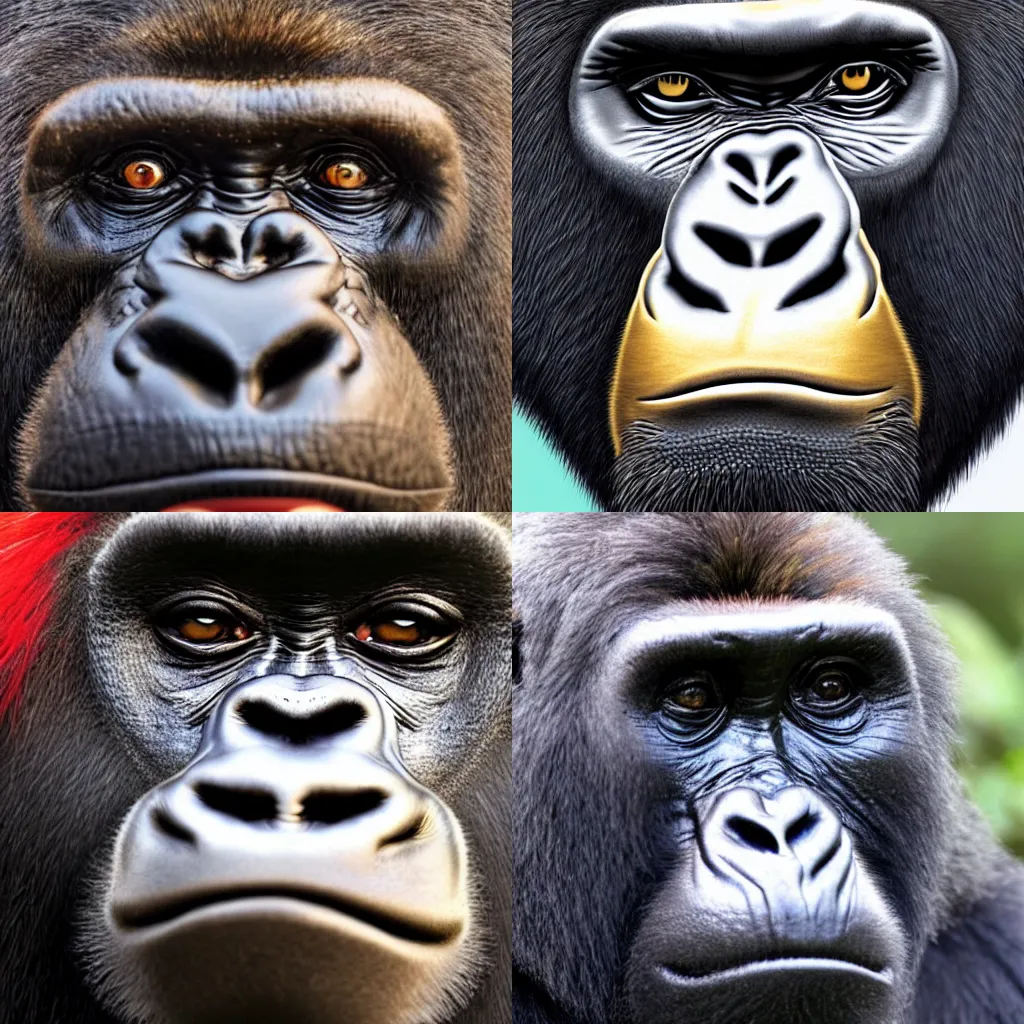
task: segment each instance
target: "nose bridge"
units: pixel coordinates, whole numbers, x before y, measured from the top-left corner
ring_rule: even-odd
[[[219,749],[239,749],[251,747],[317,747],[320,751],[333,746],[369,754],[383,751],[389,740],[388,713],[375,693],[358,681],[328,676],[306,676],[274,675],[257,678],[239,685],[222,701],[207,725],[204,743]]]

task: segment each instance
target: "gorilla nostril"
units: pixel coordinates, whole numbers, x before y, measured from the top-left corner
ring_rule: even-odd
[[[774,192],[766,198],[766,205],[773,205],[782,199],[794,185],[796,180],[794,177],[790,177]]]
[[[246,701],[235,712],[251,728],[263,734],[297,745],[303,745],[330,738],[349,731],[366,719],[366,710],[362,705],[351,701],[336,703],[307,717],[299,717],[284,713],[274,706],[263,701]]]
[[[726,826],[741,844],[757,851],[776,854],[780,853],[778,841],[771,831],[751,819],[738,815],[727,818]]]
[[[155,828],[160,832],[176,840],[192,845],[196,844],[196,837],[193,832],[172,818],[165,808],[157,807],[152,814],[152,821]]]
[[[846,273],[846,261],[841,248],[832,262],[825,269],[805,283],[799,286],[787,295],[779,305],[780,310],[792,307],[826,293],[843,279]]]
[[[730,189],[741,199],[749,205],[757,205],[757,198],[735,183],[730,181],[728,184]]]
[[[385,792],[371,789],[354,792],[335,792],[323,791],[310,794],[303,800],[300,818],[307,823],[332,825],[367,814],[379,807],[387,798]]]
[[[699,224],[694,227],[695,234],[724,261],[734,265],[749,267],[753,266],[753,256],[749,244],[742,238],[732,232],[704,224]]]
[[[822,217],[814,216],[802,222],[795,227],[781,234],[771,241],[766,248],[763,260],[763,266],[774,266],[785,262],[793,258],[810,241],[820,228],[822,224]]]
[[[199,783],[194,788],[200,800],[209,808],[227,816],[246,822],[275,821],[278,816],[277,801],[273,794],[261,790],[222,786],[214,783]]]
[[[246,255],[246,263],[260,262],[268,269],[280,268],[295,261],[304,254],[307,248],[307,240],[303,231],[297,228],[284,232],[278,224],[274,223],[263,224],[253,240]]]
[[[695,309],[706,309],[718,312],[727,313],[728,309],[720,297],[714,293],[700,286],[677,268],[673,267],[669,284],[686,303]]]
[[[752,163],[745,155],[738,153],[732,153],[726,159],[727,164],[742,175],[753,184],[756,184],[756,174]]]
[[[792,845],[799,841],[803,837],[815,829],[819,822],[819,816],[809,809],[791,824],[787,828],[785,832],[785,837],[787,844]]]
[[[216,221],[206,226],[201,230],[184,230],[183,237],[192,258],[199,266],[211,269],[220,264],[230,262],[237,259],[237,251],[233,240],[230,236],[224,223]]]
[[[166,367],[200,389],[208,399],[219,405],[227,406],[232,402],[238,379],[237,370],[231,360],[204,335],[177,320],[160,318],[140,323],[137,334],[144,352],[155,362]]]
[[[414,840],[421,834],[425,826],[425,817],[419,816],[410,823],[402,828],[397,832],[382,839],[378,845],[378,850],[388,846],[392,846],[397,845]]]
[[[253,405],[265,404],[272,405],[282,397],[281,393],[326,362],[339,340],[339,333],[326,324],[305,325],[295,335],[274,345],[262,358],[254,374],[252,400]]]
[[[790,144],[785,146],[776,154],[771,163],[766,185],[770,185],[778,176],[791,162],[799,157],[801,152],[800,148],[794,144]]]

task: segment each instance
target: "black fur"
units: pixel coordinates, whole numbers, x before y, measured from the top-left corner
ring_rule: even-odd
[[[651,610],[677,605],[680,611],[740,610],[810,600],[862,604],[887,611],[899,620],[912,653],[926,750],[915,749],[918,788],[939,794],[930,805],[905,792],[858,793],[840,811],[848,823],[867,814],[868,830],[885,829],[889,839],[869,856],[871,873],[909,925],[912,989],[902,994],[907,1024],[1005,1024],[1024,1019],[1024,869],[1000,848],[966,796],[954,769],[956,666],[949,649],[903,566],[864,525],[849,516],[782,514],[601,514],[515,516],[513,606],[518,628],[517,675],[513,700],[513,758],[515,777],[514,1021],[522,1024],[640,1024],[623,1004],[623,970],[646,906],[675,861],[676,818],[668,816],[668,803],[686,796],[670,792],[609,680],[609,654],[620,633]]]
[[[1024,385],[1024,310],[1020,253],[1024,252],[1024,176],[1024,133],[1014,112],[1024,103],[1024,81],[1016,72],[1024,25],[1023,0],[920,0],[904,4],[932,17],[950,40],[960,67],[960,106],[937,164],[917,182],[895,182],[887,199],[862,199],[863,227],[881,262],[885,282],[923,373],[925,408],[920,434],[920,500],[925,508],[946,494],[1003,429]],[[613,450],[608,424],[608,392],[621,331],[643,269],[658,245],[665,209],[651,209],[607,182],[581,157],[570,136],[568,94],[573,65],[586,38],[606,17],[643,5],[626,0],[514,0],[513,163],[513,245],[514,397],[567,459],[572,471],[606,508],[611,502]]]

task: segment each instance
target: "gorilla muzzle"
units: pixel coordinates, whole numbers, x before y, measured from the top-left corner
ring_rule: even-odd
[[[875,410],[902,400],[919,423],[923,403],[919,371],[912,351],[883,284],[879,263],[861,228],[857,201],[826,151],[814,137],[797,128],[735,134],[716,144],[677,191],[668,211],[662,244],[646,268],[624,330],[610,392],[610,426],[617,455],[621,452],[623,431],[636,420],[681,425],[688,414],[713,405],[787,405],[813,415],[860,422]]]

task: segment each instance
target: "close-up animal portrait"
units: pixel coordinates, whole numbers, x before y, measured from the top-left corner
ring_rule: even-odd
[[[947,501],[1011,424],[1024,392],[1024,153],[1023,0],[514,0],[513,161],[513,390],[517,407],[597,508],[623,511],[913,511]],[[516,503],[523,510],[557,510],[561,505]],[[515,473],[528,486],[532,467],[524,460]]]
[[[5,1024],[511,1024],[511,698],[512,656],[510,535],[506,522],[474,513],[279,514],[277,513],[11,513],[0,517],[0,864],[0,1023]]]
[[[513,1019],[516,1024],[1008,1024],[1024,1019],[1024,783],[1022,517],[876,516],[869,521],[839,513],[593,513],[515,516],[513,528]]]
[[[442,5],[418,0],[70,0],[6,1],[0,24],[0,509],[73,511],[284,510],[315,507],[349,511],[508,511],[511,504],[511,14],[509,1],[464,0]]]

